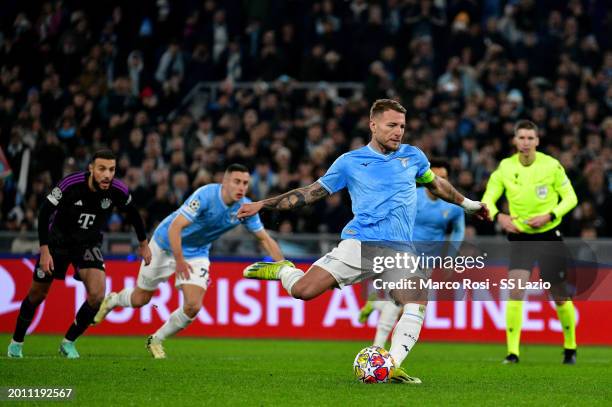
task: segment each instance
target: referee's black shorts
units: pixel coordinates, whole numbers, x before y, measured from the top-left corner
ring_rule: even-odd
[[[536,260],[539,266],[541,279],[552,284],[563,282],[567,279],[568,271],[568,264],[570,256],[569,251],[558,229],[554,229],[541,233],[533,234],[521,233],[515,234],[511,233],[507,235],[510,243],[510,249],[509,270],[521,269],[531,271]]]

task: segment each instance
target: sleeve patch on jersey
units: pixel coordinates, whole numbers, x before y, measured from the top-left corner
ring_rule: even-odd
[[[200,207],[200,203],[199,199],[194,199],[188,204],[188,208],[186,208],[187,212],[195,216]]]
[[[60,188],[59,187],[55,187],[47,197],[48,200],[55,205],[58,205],[62,197],[62,192]]]

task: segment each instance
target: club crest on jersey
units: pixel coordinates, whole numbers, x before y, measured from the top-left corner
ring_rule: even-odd
[[[445,210],[442,212],[443,218],[447,219],[445,218],[447,218],[449,214],[449,210]]]
[[[400,161],[401,165],[405,168],[407,168],[409,159],[408,157],[397,157],[399,158],[395,158]]]
[[[536,187],[536,193],[537,197],[541,199],[545,199],[547,197],[548,193],[548,186],[546,185],[541,185]]]
[[[112,201],[108,198],[104,198],[101,202],[101,208],[104,209],[108,209],[111,205]]]

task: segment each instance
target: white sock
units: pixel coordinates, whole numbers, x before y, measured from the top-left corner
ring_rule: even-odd
[[[403,312],[400,319],[397,324],[393,333],[390,352],[394,359],[397,367],[401,366],[402,363],[418,340],[419,334],[424,320],[425,312],[425,306],[414,303],[409,303],[403,306]]]
[[[289,294],[293,296],[291,290],[297,281],[304,276],[304,272],[299,269],[287,266],[283,266],[279,272],[278,275],[280,278],[282,285]]]
[[[166,338],[175,334],[189,325],[193,320],[193,319],[186,315],[181,307],[177,309],[170,315],[169,319],[165,322],[163,326],[158,329],[153,336],[161,341],[166,339]]]
[[[131,295],[135,288],[125,288],[118,293],[115,297],[109,300],[108,304],[111,308],[120,307],[132,307],[131,299]]]
[[[386,342],[390,332],[391,332],[398,318],[401,308],[392,301],[380,301],[383,304],[377,324],[377,329],[373,345],[385,348]]]
[[[387,301],[379,300],[378,299],[372,301],[372,307],[380,312],[382,312],[383,309]],[[398,313],[399,315],[399,311],[398,309]]]

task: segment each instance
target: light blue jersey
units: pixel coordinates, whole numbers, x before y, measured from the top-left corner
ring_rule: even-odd
[[[432,200],[428,195],[425,188],[417,188],[417,215],[414,228],[413,239],[418,253],[429,255],[441,255],[445,253],[448,255],[455,255],[457,252],[464,237],[465,227],[465,217],[463,209],[456,205],[447,202],[441,199]],[[452,230],[448,240],[450,243],[448,246],[444,243],[446,239],[446,233],[450,226]]]
[[[354,217],[344,228],[341,235],[342,239],[354,239],[365,241],[411,242],[417,206],[416,182],[431,182],[435,176],[429,169],[429,163],[424,153],[416,147],[403,143],[398,150],[386,155],[376,151],[368,145],[359,149],[341,155],[318,181],[330,194],[347,187],[351,198]]]
[[[452,231],[448,241],[459,242],[463,240],[465,228],[465,218],[463,209],[456,205],[447,202],[441,199],[437,199],[433,200],[428,196],[426,188],[417,188],[417,212],[413,236],[413,242],[425,242],[442,241],[446,240],[446,233],[451,225]]]
[[[258,232],[264,228],[258,215],[251,216],[242,222],[237,219],[236,215],[241,204],[252,202],[247,198],[243,198],[228,207],[223,201],[221,194],[221,184],[208,184],[195,191],[183,204],[180,208],[165,218],[155,230],[153,237],[157,243],[162,249],[171,251],[168,235],[168,230],[172,221],[180,214],[186,218],[192,223],[182,230],[182,249],[185,258],[208,257],[211,243],[219,238],[224,233],[243,223],[249,232]]]

